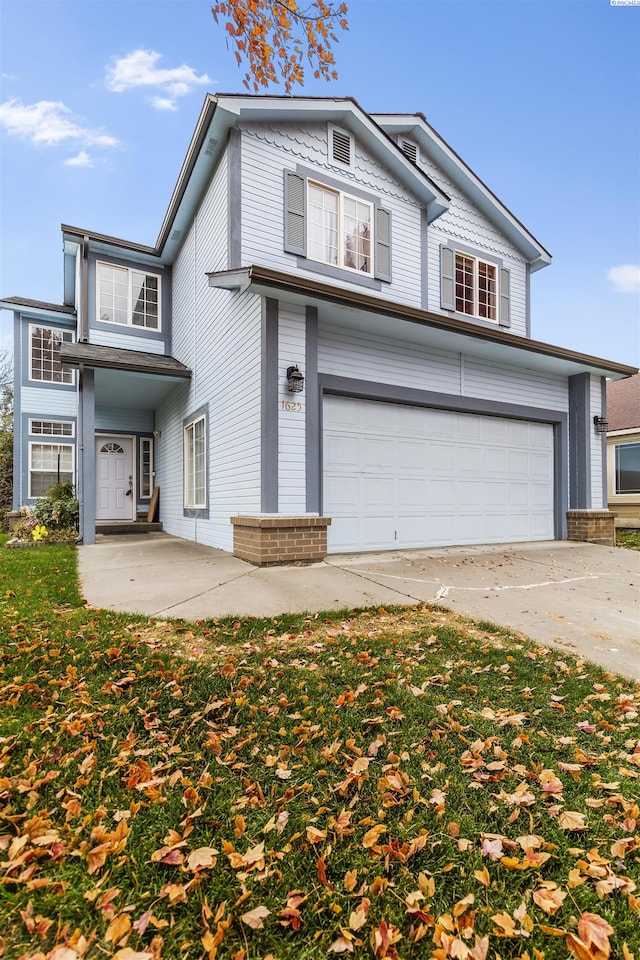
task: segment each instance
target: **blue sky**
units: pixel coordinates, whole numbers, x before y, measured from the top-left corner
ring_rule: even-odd
[[[532,277],[532,335],[537,339],[618,361],[640,365],[640,6],[610,6],[610,0],[350,0],[349,28],[335,48],[339,80],[330,83],[309,80],[300,94],[354,97],[369,112],[422,112],[450,144],[553,255],[553,264]],[[226,46],[224,31],[215,25],[207,2],[140,0],[0,1],[0,296],[17,295],[60,303],[62,296],[62,259],[61,222],[143,243],[154,244],[206,92],[241,92],[243,72]],[[10,313],[0,314],[0,349],[11,349]]]

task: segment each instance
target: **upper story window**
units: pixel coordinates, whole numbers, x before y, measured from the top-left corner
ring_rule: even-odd
[[[31,419],[29,422],[29,433],[32,435],[73,437],[75,425],[73,421],[41,420]]]
[[[104,263],[97,263],[97,283],[98,287],[97,306],[97,317],[99,321],[156,330],[160,330],[160,276]]]
[[[372,271],[371,249],[373,208],[371,204],[348,195],[309,181],[308,186],[308,256],[317,261],[371,275]]]
[[[71,331],[41,327],[30,326],[30,380],[65,384],[74,384],[74,371],[63,367],[60,358],[60,346],[62,342],[73,342],[73,335]]]
[[[306,171],[300,168],[296,171],[285,171],[284,188],[284,250],[299,257],[299,266],[345,280],[350,272],[355,282],[380,289],[379,281],[391,282],[392,259],[391,246],[391,212],[378,204],[376,198],[357,189],[343,190],[339,181],[308,176]]]
[[[442,309],[475,319],[496,323],[503,327],[510,327],[511,281],[510,270],[502,266],[501,261],[489,260],[466,249],[457,249],[451,243],[441,246],[440,279]]]
[[[465,254],[455,252],[455,311],[484,319],[497,320],[497,269],[495,265]]]

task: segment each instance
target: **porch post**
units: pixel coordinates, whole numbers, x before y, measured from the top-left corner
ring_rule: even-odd
[[[95,544],[96,528],[95,430],[95,401],[94,370],[80,365],[79,382],[78,479],[78,497],[80,504],[80,533],[85,544]]]

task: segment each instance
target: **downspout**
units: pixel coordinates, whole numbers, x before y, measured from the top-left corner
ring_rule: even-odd
[[[83,400],[83,384],[84,364],[80,362],[78,374],[78,445],[77,449],[78,457],[77,471],[78,481],[79,523],[79,534],[76,539],[76,543],[82,543],[84,539],[84,489],[85,485],[84,470],[84,423]],[[88,269],[89,237],[84,234],[82,246],[81,283],[80,314],[80,342],[88,342],[89,336],[88,309]]]
[[[81,292],[80,341],[83,342],[88,342],[89,337],[88,310],[88,267],[89,237],[84,234],[82,246]]]
[[[79,519],[79,534],[75,541],[78,544],[83,542],[84,538],[84,480],[83,476],[84,462],[84,422],[82,398],[82,386],[84,370],[84,364],[81,362],[78,369],[78,396],[79,400],[78,407],[77,441],[77,475],[79,480],[78,487]]]

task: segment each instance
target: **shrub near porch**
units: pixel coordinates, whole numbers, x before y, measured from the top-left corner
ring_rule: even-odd
[[[1,551],[3,669],[0,687],[3,897],[0,903],[0,942],[5,956],[57,960],[99,956],[130,960],[161,958],[320,958],[334,953],[399,958],[630,958],[640,950],[638,891],[640,741],[637,687],[633,682],[435,608],[240,621],[160,622],[85,608],[78,592],[74,547],[53,547],[46,551]]]

